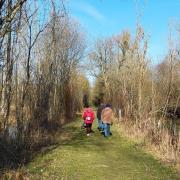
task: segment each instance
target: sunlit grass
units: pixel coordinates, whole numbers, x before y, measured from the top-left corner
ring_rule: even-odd
[[[100,180],[109,179],[115,180],[128,179],[143,179],[141,180],[150,179],[161,179],[163,180],[178,179],[173,171],[169,168],[165,167],[162,165],[150,155],[144,153],[141,149],[137,148],[134,143],[120,136],[116,133],[114,129],[112,130],[113,136],[107,139],[101,136],[94,126],[95,133],[90,137],[86,137],[84,130],[80,129],[81,124],[81,120],[79,119],[77,121],[65,126],[62,131],[57,134],[57,136],[59,139],[59,145],[55,148],[53,148],[49,151],[40,155],[35,159],[28,166],[28,172],[32,175],[32,179],[59,179],[76,180],[82,179],[86,180],[90,179],[91,180],[96,179]]]

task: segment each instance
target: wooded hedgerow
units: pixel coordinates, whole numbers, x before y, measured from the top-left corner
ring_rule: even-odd
[[[81,85],[87,83],[86,79],[79,71],[79,66],[85,47],[85,37],[79,28],[79,24],[70,17],[67,12],[63,1],[59,1],[57,6],[54,0],[42,1],[16,0],[6,0],[0,2],[0,16],[1,20],[0,35],[0,44],[1,62],[0,101],[1,105],[0,116],[0,147],[0,151],[3,151],[0,156],[0,168],[9,162],[11,166],[11,160],[17,161],[12,154],[14,150],[17,151],[16,157],[19,158],[21,150],[31,149],[38,140],[38,138],[43,138],[43,132],[55,129],[73,118],[76,112],[82,108],[82,99],[83,93],[87,88]]]

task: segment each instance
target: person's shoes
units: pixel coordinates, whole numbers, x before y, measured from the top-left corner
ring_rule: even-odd
[[[87,134],[87,136],[90,136],[90,134]]]
[[[105,136],[105,134],[106,133],[102,132],[100,134]]]
[[[103,129],[99,127],[97,128],[99,131],[103,131]]]
[[[110,131],[110,136],[112,136],[112,133]]]

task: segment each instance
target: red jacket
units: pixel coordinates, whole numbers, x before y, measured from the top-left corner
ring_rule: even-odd
[[[94,113],[92,109],[90,108],[86,108],[83,113],[83,118],[86,124],[92,124],[94,120]]]

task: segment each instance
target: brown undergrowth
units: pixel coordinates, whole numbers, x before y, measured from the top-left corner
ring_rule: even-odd
[[[20,143],[20,142],[16,140],[12,140],[8,139],[4,140],[4,138],[0,138],[0,160],[1,158],[0,165],[0,179],[17,180],[15,179],[22,180],[28,180],[30,176],[28,172],[23,167],[41,152],[46,152],[50,148],[54,147],[58,145],[59,135],[60,132],[61,134],[62,125],[60,124],[48,124],[47,127],[43,127],[34,129],[29,135],[29,136],[25,137],[23,142]],[[69,122],[71,121],[67,121],[65,122]]]
[[[172,166],[176,168],[178,174],[180,174],[180,144],[177,140],[177,144],[173,144],[173,138],[170,134],[167,127],[163,125],[158,129],[154,127],[154,126],[152,122],[154,122],[149,119],[141,123],[136,123],[131,121],[125,120],[120,121],[116,120],[116,127],[118,132],[122,135],[129,138],[133,141],[137,143],[136,145],[152,155],[156,158],[158,159],[166,165],[168,165]]]

